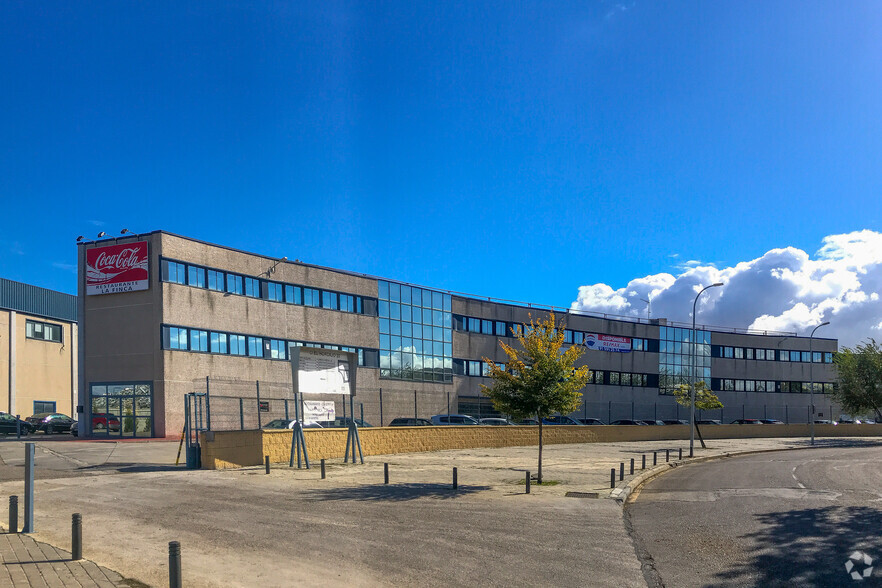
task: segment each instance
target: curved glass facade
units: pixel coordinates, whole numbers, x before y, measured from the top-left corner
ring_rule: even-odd
[[[711,386],[711,335],[710,331],[696,330],[694,345],[692,339],[692,330],[687,328],[671,327],[662,326],[660,330],[659,353],[659,393],[664,394],[673,394],[674,389],[681,384],[690,384],[693,371],[693,360],[697,378],[703,379],[710,390]]]

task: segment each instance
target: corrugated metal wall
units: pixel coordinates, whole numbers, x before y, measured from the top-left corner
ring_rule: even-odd
[[[0,308],[12,310],[43,317],[52,318],[72,322],[77,322],[77,300],[76,296],[2,278],[0,278]]]

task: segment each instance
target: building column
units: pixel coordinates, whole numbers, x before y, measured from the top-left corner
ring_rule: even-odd
[[[16,413],[16,324],[17,313],[10,310],[9,317],[9,395],[8,401],[9,414],[15,415]]]

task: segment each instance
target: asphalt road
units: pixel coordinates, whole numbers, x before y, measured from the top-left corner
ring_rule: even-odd
[[[626,509],[635,534],[645,549],[644,564],[653,563],[657,574],[655,578],[666,586],[882,586],[882,443],[867,440],[842,446],[834,440],[824,440],[819,447],[806,450],[766,453],[682,466],[648,483]],[[859,550],[873,558],[874,568],[869,578],[854,581],[845,567],[851,554]],[[854,563],[850,571],[861,573],[868,568],[863,561]]]

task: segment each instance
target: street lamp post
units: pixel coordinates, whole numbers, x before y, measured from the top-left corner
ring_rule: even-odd
[[[810,335],[810,353],[809,355],[810,361],[810,425],[811,445],[815,445],[815,435],[814,431],[815,411],[813,398],[814,396],[814,389],[813,366],[814,361],[813,356],[813,338],[815,331],[821,327],[831,324],[827,321],[815,326]]]
[[[711,285],[703,288],[696,296],[693,303],[691,343],[692,347],[692,363],[690,421],[691,425],[690,432],[690,444],[689,457],[694,457],[695,420],[696,382],[697,381],[696,374],[697,370],[696,361],[697,352],[696,335],[696,318],[697,302],[702,293],[710,288],[723,286],[723,283],[715,283]]]

